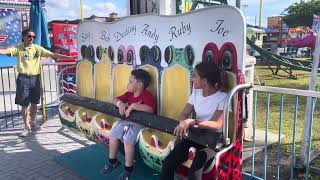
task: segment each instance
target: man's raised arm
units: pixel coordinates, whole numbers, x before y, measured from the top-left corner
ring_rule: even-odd
[[[51,57],[56,58],[66,58],[73,59],[77,59],[77,57],[75,56],[69,56],[57,53],[53,53],[53,56]]]
[[[6,55],[10,54],[10,50],[8,49],[0,49],[0,54],[2,55]]]

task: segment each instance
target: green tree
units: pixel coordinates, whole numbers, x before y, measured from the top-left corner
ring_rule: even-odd
[[[313,18],[313,14],[315,14],[319,15],[320,13],[320,0],[311,0],[309,1],[304,1],[297,3],[297,2],[289,6],[286,11],[287,13],[284,17],[283,19],[286,24],[290,27],[294,27],[301,26],[310,27],[312,26]]]

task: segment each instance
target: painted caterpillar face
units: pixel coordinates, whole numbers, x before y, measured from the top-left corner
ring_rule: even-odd
[[[139,53],[140,59],[142,63],[147,63],[147,61],[152,62],[152,61],[155,62],[160,62],[161,60],[161,51],[159,47],[157,46],[153,46],[151,49],[147,46],[145,45],[140,48]]]
[[[128,65],[132,65],[135,64],[136,59],[135,55],[135,51],[133,46],[131,46],[131,45],[126,48],[128,49],[125,49],[125,47],[121,45],[118,49],[117,56],[118,64],[122,64],[126,62]],[[111,53],[110,56],[113,56]]]
[[[206,62],[213,63],[220,65],[226,70],[231,71],[236,73],[237,69],[237,59],[236,55],[237,55],[235,46],[231,43],[227,42],[228,43],[223,44],[219,51],[219,49],[218,48],[216,44],[212,43],[208,43],[205,47],[203,51],[202,60]]]
[[[205,47],[203,53],[203,61],[210,63],[217,63],[217,62],[220,57],[220,53],[216,45],[217,44],[212,43],[208,43]]]
[[[165,50],[164,57],[165,57],[165,61],[169,64],[171,64],[174,59],[177,62],[183,63],[183,61],[189,66],[193,64],[195,57],[193,49],[191,45],[188,45],[184,48],[175,48],[175,47],[171,45],[172,46],[168,46]]]
[[[87,45],[82,45],[81,48],[81,54],[83,58],[83,59],[87,59],[93,63],[96,63],[94,59],[95,55],[95,51],[93,46],[92,45],[86,46]]]

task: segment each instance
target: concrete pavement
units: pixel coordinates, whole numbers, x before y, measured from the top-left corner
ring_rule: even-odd
[[[22,125],[19,125],[14,128],[0,131],[0,179],[3,180],[66,180],[64,179],[73,180],[79,180],[84,179],[70,170],[65,168],[60,164],[54,161],[53,158],[62,154],[93,144],[93,143],[80,136],[77,135],[67,129],[63,128],[57,116],[49,119],[45,124],[44,128],[25,138],[19,138],[18,136],[22,129]]]

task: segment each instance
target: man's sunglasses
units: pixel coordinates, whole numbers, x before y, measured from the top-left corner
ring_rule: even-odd
[[[27,37],[29,38],[33,38],[34,40],[35,36],[31,35],[28,35]]]

